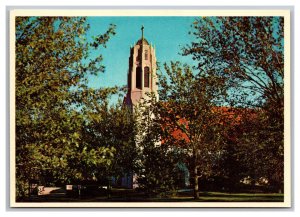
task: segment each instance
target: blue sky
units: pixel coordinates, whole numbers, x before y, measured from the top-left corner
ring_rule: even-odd
[[[105,73],[90,77],[90,81],[89,86],[95,88],[117,86],[127,85],[127,80],[128,62],[130,47],[132,45],[141,38],[141,26],[144,25],[144,36],[156,49],[156,59],[161,63],[179,60],[187,63],[191,63],[191,57],[183,57],[179,54],[181,45],[182,46],[192,41],[192,36],[187,33],[191,30],[191,25],[195,19],[195,17],[184,17],[179,17],[88,17],[88,23],[91,25],[87,37],[95,36],[104,33],[108,28],[111,23],[116,25],[116,35],[112,37],[107,44],[107,48],[103,49],[100,51],[103,55],[104,59],[103,63],[106,68]]]

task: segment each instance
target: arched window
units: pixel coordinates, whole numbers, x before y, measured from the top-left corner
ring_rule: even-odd
[[[136,70],[136,88],[141,89],[142,85],[141,82],[142,84],[142,68],[141,67],[137,67]]]
[[[150,72],[149,67],[146,66],[144,69],[144,87],[150,87]]]
[[[145,50],[145,60],[148,60],[148,50]]]

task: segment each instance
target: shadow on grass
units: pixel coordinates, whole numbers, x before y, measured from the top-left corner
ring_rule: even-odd
[[[212,192],[199,192],[199,199],[194,200],[193,195],[193,191],[183,192],[177,192],[176,196],[161,196],[151,197],[147,196],[144,192],[140,191],[136,191],[132,189],[113,189],[113,190],[108,198],[108,194],[95,196],[77,196],[69,197],[61,192],[57,191],[52,193],[61,193],[59,194],[53,194],[37,196],[29,198],[23,202],[284,202],[284,194],[268,193],[260,193],[256,194],[250,193],[234,193]]]

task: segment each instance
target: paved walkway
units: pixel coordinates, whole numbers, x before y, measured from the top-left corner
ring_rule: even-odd
[[[66,191],[60,187],[43,187],[43,188],[39,190],[39,195],[49,195],[53,196],[58,195],[65,195],[66,193]]]

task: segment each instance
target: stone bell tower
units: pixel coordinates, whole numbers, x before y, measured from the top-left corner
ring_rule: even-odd
[[[138,104],[139,100],[147,97],[146,92],[152,92],[156,95],[158,100],[158,94],[157,92],[158,88],[157,84],[156,67],[156,61],[155,50],[144,37],[144,25],[141,29],[142,34],[141,38],[138,40],[134,46],[130,48],[129,66],[128,75],[128,92],[124,100],[126,105],[134,106]]]
[[[158,101],[158,91],[156,69],[156,61],[155,50],[144,37],[144,28],[142,25],[141,32],[142,34],[140,39],[134,44],[136,45],[130,47],[129,66],[127,77],[127,83],[128,91],[124,99],[124,104],[130,107],[134,112],[134,107],[138,105],[141,99],[145,99],[149,96],[146,94],[151,92],[154,93]],[[126,174],[122,179],[122,185],[131,188],[135,188],[139,186],[138,181],[138,174],[134,173]],[[143,134],[144,129],[140,129],[141,131],[137,133],[135,137],[136,145],[139,146],[139,142]]]

